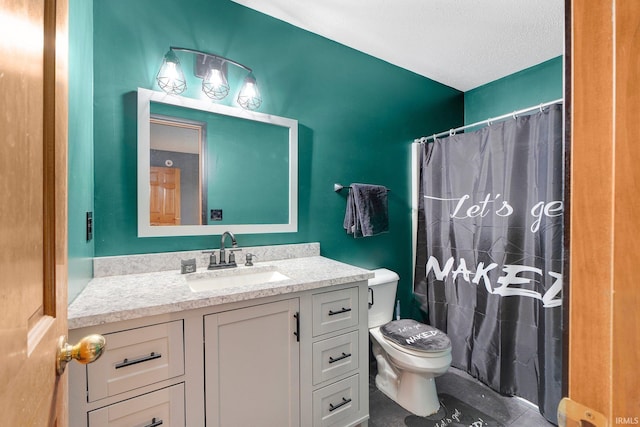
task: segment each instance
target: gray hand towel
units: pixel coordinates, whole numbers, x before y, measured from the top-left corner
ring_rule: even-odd
[[[383,186],[375,185],[352,183],[350,187],[343,226],[346,230],[348,234],[352,234],[356,237],[362,237],[373,236],[382,233],[387,232],[389,226],[388,215],[387,188]]]

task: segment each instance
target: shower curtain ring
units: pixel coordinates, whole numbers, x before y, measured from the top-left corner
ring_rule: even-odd
[[[543,103],[541,103],[539,107],[540,108],[540,112],[543,113]]]
[[[517,119],[517,115],[515,114],[518,112],[514,111],[512,114],[513,119]]]
[[[454,129],[450,129],[449,134],[450,136],[454,136],[456,133]]]

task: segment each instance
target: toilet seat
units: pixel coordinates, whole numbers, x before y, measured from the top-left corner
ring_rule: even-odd
[[[448,368],[451,362],[451,347],[442,351],[432,352],[413,352],[394,344],[386,339],[382,334],[380,327],[376,327],[369,330],[371,335],[387,354],[390,357],[397,363],[407,369],[427,370],[428,371]]]
[[[391,321],[380,327],[380,331],[385,339],[392,345],[410,354],[413,354],[419,357],[429,357],[421,355],[424,353],[440,353],[451,348],[451,343],[446,334],[436,328],[416,321],[412,319],[398,319],[400,320]]]
[[[441,357],[447,355],[451,353],[451,349],[438,351],[431,351],[427,352],[423,351],[419,351],[408,349],[397,344],[392,341],[386,339],[381,332],[381,336],[389,345],[397,350],[412,356],[422,358],[434,358]]]

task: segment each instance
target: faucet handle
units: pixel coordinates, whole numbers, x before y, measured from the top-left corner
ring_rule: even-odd
[[[233,248],[227,250],[231,253],[229,255],[229,259],[228,263],[233,264],[237,261],[235,261],[235,256],[234,252],[243,250],[241,249],[243,248]]]
[[[211,251],[203,251],[202,253],[210,254],[209,258],[209,262],[208,269],[214,269],[217,263],[215,252],[216,251],[209,250]]]

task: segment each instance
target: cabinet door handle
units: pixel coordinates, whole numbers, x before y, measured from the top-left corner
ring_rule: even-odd
[[[152,423],[144,426],[145,427],[155,427],[159,426],[163,424],[163,422],[160,418],[160,420],[156,420],[156,418],[153,418],[151,422]]]
[[[342,352],[342,355],[336,358],[330,357],[329,358],[329,364],[331,364],[344,359],[352,356],[352,354],[350,353],[346,353]]]
[[[121,362],[115,365],[115,369],[118,369],[137,364],[160,358],[163,356],[159,353],[151,352],[150,355],[141,357],[139,358],[130,360],[126,358]]]
[[[343,313],[352,311],[352,309],[350,308],[344,308],[344,306],[341,310],[337,311],[329,310],[329,311],[328,315],[331,316]]]
[[[331,412],[351,402],[352,400],[351,398],[347,399],[343,397],[341,402],[335,405],[331,404],[329,406],[329,412]]]
[[[294,315],[295,320],[296,318],[296,330],[294,333],[294,334],[298,343],[300,340],[300,317],[299,312],[296,312]]]

